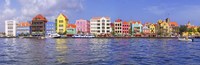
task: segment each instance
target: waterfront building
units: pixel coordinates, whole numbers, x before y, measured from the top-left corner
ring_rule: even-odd
[[[111,21],[110,17],[93,17],[92,19],[91,17],[90,24],[90,32],[93,34],[99,35],[102,34],[111,34],[112,30],[111,25]]]
[[[68,24],[67,29],[67,36],[72,36],[77,33],[76,29],[76,25],[74,24]]]
[[[78,21],[77,19],[75,23],[76,27],[76,31],[78,31],[75,33],[79,33],[77,34],[82,33],[90,33],[90,22],[88,20],[80,19]]]
[[[149,29],[150,27],[150,32],[151,34],[155,34],[156,32],[156,24],[150,24]]]
[[[143,34],[148,35],[146,34],[150,34],[150,27],[149,29],[150,26],[146,24],[143,25],[143,30],[142,28],[143,32],[142,30]]]
[[[177,22],[169,22],[170,28],[171,30],[170,31],[172,36],[177,36],[179,33],[179,26]]]
[[[17,21],[13,20],[6,20],[5,23],[5,32],[6,36],[12,37],[17,35],[16,34]]]
[[[132,34],[141,34],[142,30],[142,26],[143,26],[141,22],[140,21],[136,21],[136,22],[133,21],[131,22]]]
[[[0,37],[4,37],[5,36],[5,32],[0,32]]]
[[[67,17],[63,14],[62,13],[60,14],[59,15],[56,20],[56,32],[60,34],[66,34],[67,31],[65,30],[68,28],[66,28],[68,25],[68,21],[69,21]]]
[[[20,22],[19,24],[18,22],[17,29],[17,36],[29,36],[30,34],[30,29],[31,31],[30,26],[31,26],[30,22]]]
[[[117,35],[122,35],[123,31],[122,33],[122,20],[121,19],[117,19],[116,21],[115,19],[114,26],[114,33]]]
[[[34,36],[45,36],[45,29],[46,31],[45,27],[47,22],[47,20],[43,15],[39,14],[33,18],[31,24],[31,35]]]
[[[157,29],[158,35],[165,36],[169,36],[171,32],[170,31],[170,27],[169,23],[170,21],[168,17],[166,20],[162,21],[163,20],[158,20],[158,21],[157,25],[158,24],[157,28],[159,29]]]
[[[129,35],[130,31],[130,23],[125,21],[122,23],[122,34],[125,35]]]
[[[199,35],[199,34],[198,30],[199,26],[191,25],[191,23],[189,21],[186,25],[188,30],[188,34],[192,36]]]
[[[52,34],[57,32],[55,30],[56,26],[55,28],[55,22],[47,22],[46,25],[45,29],[46,27],[46,35]]]

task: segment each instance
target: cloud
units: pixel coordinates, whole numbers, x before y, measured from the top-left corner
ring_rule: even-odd
[[[70,13],[78,12],[83,10],[83,1],[85,0],[16,0],[16,2],[12,0],[5,0],[3,4],[0,4],[0,6],[3,5],[3,8],[0,8],[1,9],[0,14],[3,14],[1,15],[0,16],[0,20],[1,20],[0,24],[4,24],[5,19],[6,20],[15,19],[19,21],[31,21],[33,17],[37,15],[38,14],[42,14],[50,21],[55,21],[55,19],[58,15],[59,13],[63,13],[67,15],[65,16],[70,16],[74,15]],[[13,5],[10,4],[20,4],[17,7]],[[2,31],[1,28],[0,31]]]
[[[16,13],[16,9],[12,8],[11,8],[10,4],[10,0],[5,0],[5,3],[1,9],[0,12],[1,16],[0,14],[0,20],[4,22],[6,19],[13,19],[11,18],[16,15],[13,15]],[[3,24],[1,21],[0,24]]]

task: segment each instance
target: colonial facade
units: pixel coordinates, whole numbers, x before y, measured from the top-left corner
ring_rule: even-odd
[[[46,35],[47,35],[51,34],[56,33],[55,28],[55,22],[47,22],[46,25],[45,29],[46,27]]]
[[[12,36],[10,37],[15,36],[16,36],[16,32],[17,22],[14,20],[6,20],[5,23],[5,35],[8,36]]]
[[[114,26],[114,33],[117,35],[122,35],[122,20],[121,19],[117,19],[116,21],[115,19]]]
[[[30,26],[31,26],[30,22],[20,22],[19,24],[18,22],[17,29],[17,36],[29,36],[30,34],[30,29],[31,31]]]
[[[142,28],[143,31],[142,31],[144,35],[145,34],[150,34],[150,29],[148,24],[144,24],[143,26],[143,30]]]
[[[90,32],[93,34],[99,35],[100,34],[111,34],[112,30],[111,25],[111,21],[110,17],[93,17],[92,19],[91,17],[90,24]]]
[[[46,31],[45,27],[47,22],[47,19],[43,16],[40,14],[38,15],[32,19],[31,26],[31,35],[34,36],[45,36],[45,29]]]
[[[125,21],[122,23],[122,34],[124,35],[128,35],[130,32],[130,23]]]
[[[76,29],[77,33],[90,33],[90,22],[88,20],[80,19],[78,20],[76,20],[75,26],[76,24]]]
[[[158,21],[157,25],[158,23],[157,29],[158,35],[167,36],[171,35],[170,34],[170,29],[169,20],[167,19],[163,21],[162,20],[158,20]]]
[[[132,32],[132,34],[140,34],[142,31],[142,26],[143,26],[141,22],[137,21],[139,22],[135,22],[133,21],[131,22],[132,26],[131,24]]]
[[[68,19],[65,15],[61,13],[61,15],[60,13],[56,20],[56,32],[60,34],[64,34],[68,31],[65,30],[68,28],[66,28],[68,24]]]
[[[171,35],[176,36],[179,34],[179,27],[177,22],[169,22],[170,27],[171,31],[170,29]]]
[[[152,34],[156,33],[156,24],[150,24],[149,29],[150,27],[150,33]]]
[[[67,29],[67,35],[70,36],[71,36],[77,33],[76,29],[76,25],[74,24],[68,24]]]

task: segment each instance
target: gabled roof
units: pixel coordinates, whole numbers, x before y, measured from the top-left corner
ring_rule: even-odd
[[[76,25],[74,24],[68,24],[67,28],[76,28]]]
[[[69,18],[62,13],[59,14],[61,15],[65,18],[67,19]]]
[[[46,22],[47,22],[47,20],[43,15],[39,14],[32,19],[33,20],[38,20],[36,19],[42,20]]]

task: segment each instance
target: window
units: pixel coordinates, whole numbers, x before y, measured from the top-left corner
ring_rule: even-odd
[[[63,23],[63,20],[59,20],[59,23]]]
[[[63,25],[59,25],[59,27],[63,27]]]
[[[97,22],[100,22],[100,20],[97,20]]]
[[[102,22],[105,22],[105,20],[102,20]]]
[[[110,22],[110,20],[107,20],[107,22]]]

